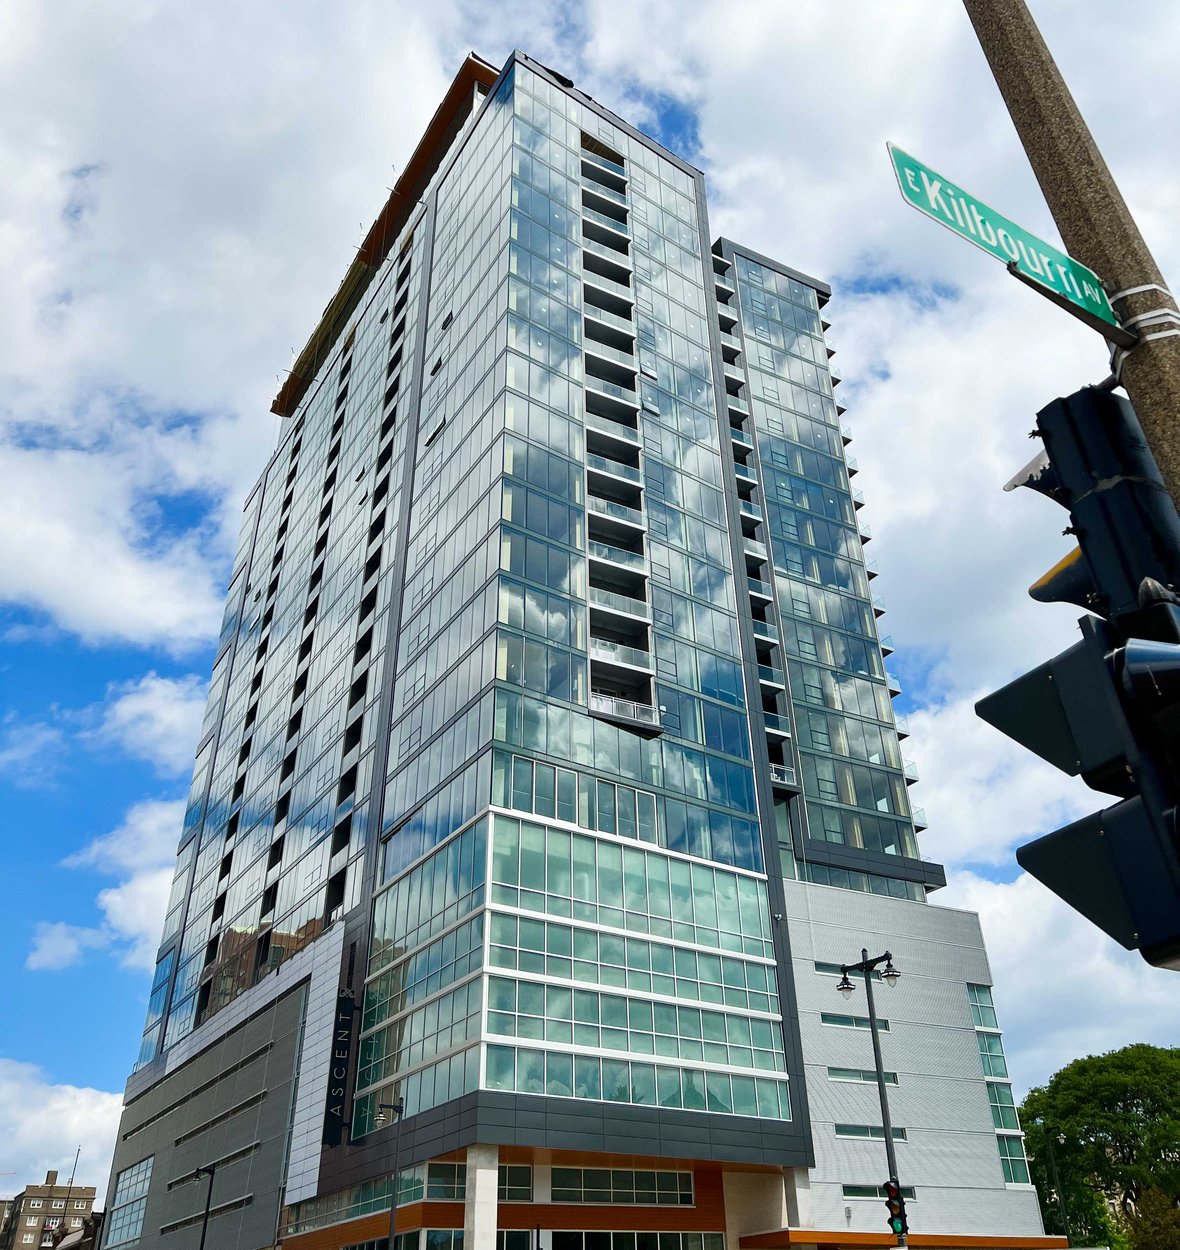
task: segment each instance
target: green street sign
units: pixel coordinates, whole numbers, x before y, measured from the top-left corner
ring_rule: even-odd
[[[1098,276],[1092,270],[1028,232],[890,142],[888,149],[903,198],[919,211],[1004,262],[1011,273],[1119,345],[1128,347],[1136,342],[1136,335],[1120,327]]]

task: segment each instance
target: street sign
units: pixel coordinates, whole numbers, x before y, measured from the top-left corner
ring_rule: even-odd
[[[887,146],[903,197],[916,209],[1005,263],[1011,273],[1115,343],[1128,348],[1136,342],[1136,335],[1120,327],[1098,276],[1086,266],[1028,232],[890,142]]]

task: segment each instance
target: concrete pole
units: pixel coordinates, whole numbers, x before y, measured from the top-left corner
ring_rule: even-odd
[[[1095,271],[1111,296],[1143,286],[1164,288],[1166,284],[1028,9],[1025,0],[963,0],[966,9],[1068,253]],[[1112,299],[1117,316],[1140,335],[1140,342],[1122,358],[1116,353],[1116,371],[1132,402],[1170,495],[1180,505],[1180,322],[1176,300],[1157,288]],[[1139,322],[1130,319],[1153,313],[1159,314]]]

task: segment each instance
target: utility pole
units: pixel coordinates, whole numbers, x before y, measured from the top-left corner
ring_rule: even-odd
[[[1128,393],[1169,493],[1180,505],[1180,312],[1087,126],[1026,5],[1025,0],[964,0],[964,5],[1068,253],[1099,275],[1121,323],[1140,337],[1134,348],[1114,350],[1113,372]]]

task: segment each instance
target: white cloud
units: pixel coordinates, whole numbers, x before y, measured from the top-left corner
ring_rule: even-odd
[[[137,681],[112,686],[108,691],[108,700],[101,723],[91,736],[99,741],[116,745],[129,754],[152,763],[161,774],[182,775],[191,772],[195,748],[204,713],[206,682],[194,674],[172,679],[150,672]]]
[[[122,1104],[121,1094],[52,1082],[43,1070],[34,1065],[0,1057],[0,1172],[9,1173],[4,1192],[16,1192],[26,1184],[42,1183],[47,1170],[56,1170],[64,1183],[72,1173],[76,1151],[81,1146],[76,1180],[79,1185],[96,1185],[98,1192],[97,1206],[105,1206],[105,1191]],[[63,1016],[63,1027],[79,1024],[77,1017]]]
[[[35,971],[59,971],[75,965],[81,961],[86,950],[104,948],[110,944],[110,937],[104,930],[73,925],[65,922],[40,922],[35,926],[32,944],[26,960],[26,967]]]
[[[995,983],[994,995],[1011,1073],[1020,1091],[1046,1081],[1057,1069],[1073,1058],[1114,1049],[1135,1041],[1171,1046],[1180,1032],[1180,1001],[1175,992],[1175,973],[1152,968],[1136,953],[1123,950],[1025,873],[1010,883],[993,882],[967,872],[953,874],[946,889],[935,896],[938,903],[979,912]]]
[[[64,867],[93,869],[118,879],[115,885],[102,889],[95,900],[103,918],[96,926],[80,926],[64,922],[42,922],[37,925],[25,966],[36,971],[59,971],[82,962],[88,950],[107,950],[126,968],[151,969],[154,964],[172,879],[176,845],[182,825],[185,803],[180,801],[146,800],[131,807],[118,828],[89,842],[83,849],[63,861]]]
[[[21,788],[34,788],[51,784],[56,774],[61,757],[63,737],[59,728],[43,723],[25,723],[10,715],[0,727],[0,777]]]

